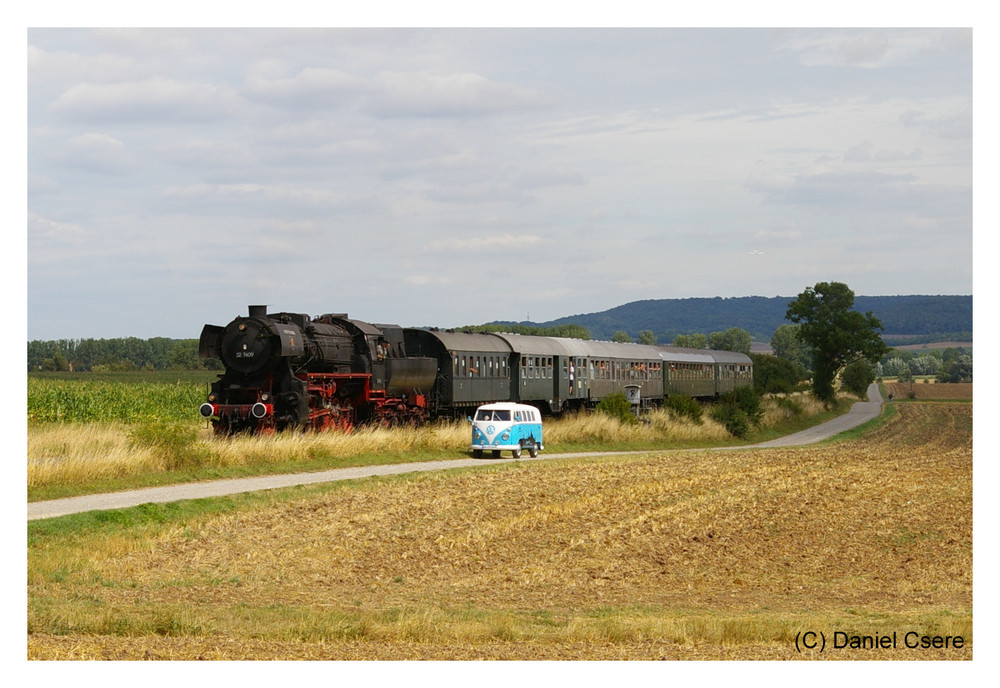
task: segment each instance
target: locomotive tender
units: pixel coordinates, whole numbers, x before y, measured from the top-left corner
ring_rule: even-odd
[[[419,424],[434,416],[458,417],[483,404],[505,401],[534,405],[551,413],[590,407],[610,395],[624,392],[626,386],[638,389],[643,405],[655,405],[671,394],[711,398],[741,386],[752,385],[752,363],[748,356],[732,352],[499,333],[473,333],[370,324],[348,318],[346,314],[329,314],[310,319],[308,315],[289,313],[268,314],[265,306],[249,306],[249,317],[238,317],[226,326],[204,325],[198,350],[202,357],[219,357],[226,368],[199,411],[221,435],[242,432],[270,433],[287,428],[347,430],[359,423]]]

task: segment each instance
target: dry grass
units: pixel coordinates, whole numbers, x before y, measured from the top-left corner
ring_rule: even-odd
[[[439,423],[416,431],[406,429],[361,428],[352,433],[288,433],[271,436],[214,437],[207,428],[164,428],[164,435],[177,432],[178,440],[159,445],[136,439],[136,426],[117,424],[48,424],[29,427],[27,437],[27,482],[29,488],[60,484],[69,485],[166,472],[178,468],[226,468],[312,462],[323,457],[335,457],[342,460],[378,453],[389,455],[413,455],[421,452],[462,451],[468,447],[469,432],[467,423]]]
[[[154,447],[136,447],[129,439],[129,426],[120,424],[47,424],[29,427],[27,434],[27,487],[60,483],[80,483],[150,472],[160,472],[166,469],[164,458]]]
[[[30,489],[128,479],[180,469],[264,468],[281,464],[294,471],[294,464],[313,464],[324,461],[332,468],[362,457],[401,457],[408,460],[421,454],[450,458],[467,452],[471,433],[467,421],[439,422],[420,429],[363,427],[351,433],[287,433],[266,437],[258,436],[216,437],[204,426],[174,424],[156,427],[121,424],[54,423],[30,425],[27,432],[27,484]],[[548,452],[560,451],[560,447],[586,445],[663,447],[721,443],[732,439],[724,427],[706,416],[701,424],[672,417],[667,411],[657,410],[648,415],[649,425],[625,425],[601,413],[573,414],[545,422],[545,445]],[[771,400],[766,403],[765,427],[781,422],[790,414]],[[804,395],[794,398],[808,416],[822,412],[823,407]]]
[[[701,425],[685,419],[674,418],[666,410],[655,410],[644,416],[649,424],[625,425],[612,417],[599,413],[571,414],[555,422],[546,422],[544,428],[546,449],[569,443],[613,445],[627,443],[637,444],[661,442],[665,445],[673,444],[723,442],[730,439],[730,435],[722,425],[706,417]]]
[[[493,658],[518,659],[796,658],[794,635],[803,630],[884,633],[912,631],[972,636],[972,449],[970,404],[901,404],[895,421],[862,440],[805,449],[694,451],[651,457],[513,464],[473,472],[432,474],[320,488],[285,502],[119,533],[53,536],[28,548],[28,658],[313,659]],[[845,651],[815,656],[830,659],[970,659],[971,644],[959,651]]]

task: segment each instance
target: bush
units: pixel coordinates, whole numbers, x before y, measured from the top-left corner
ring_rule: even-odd
[[[868,386],[875,380],[875,371],[874,366],[864,360],[858,360],[844,368],[841,374],[841,380],[844,388],[852,394],[862,399],[866,399]]]
[[[746,413],[733,404],[726,403],[716,406],[711,412],[711,417],[724,426],[731,435],[744,439],[749,435],[751,427],[751,423],[749,418]]]
[[[669,395],[664,402],[664,407],[674,418],[687,418],[698,424],[703,424],[703,410],[701,404],[696,400],[690,397],[683,395]]]
[[[161,422],[154,422],[146,425],[136,425],[129,432],[129,442],[135,446],[152,447],[162,456],[167,471],[201,467],[212,454],[209,448],[201,446],[197,443],[197,429],[189,424]]]
[[[787,394],[797,388],[800,382],[808,377],[808,372],[798,365],[786,359],[766,354],[755,354],[750,356],[753,362],[754,388],[761,394]]]
[[[759,424],[763,416],[763,411],[761,397],[752,387],[747,386],[737,388],[720,396],[720,401],[724,404],[734,405],[745,413],[752,424]]]
[[[760,397],[752,387],[741,387],[720,396],[719,404],[715,407],[711,413],[712,418],[725,426],[732,435],[744,439],[749,435],[752,426],[758,425],[763,417],[763,410]]]
[[[780,408],[788,411],[792,416],[800,416],[803,412],[803,408],[801,404],[788,397],[780,396],[774,398],[776,405]]]
[[[638,422],[631,405],[624,393],[616,393],[601,400],[596,407],[597,411],[616,419],[625,424],[632,424]]]

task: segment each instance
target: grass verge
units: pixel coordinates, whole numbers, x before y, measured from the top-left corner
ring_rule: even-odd
[[[352,433],[286,434],[268,437],[215,438],[204,426],[167,420],[154,420],[143,423],[49,423],[28,425],[27,498],[32,501],[188,482],[272,474],[316,471],[337,468],[453,459],[468,454],[469,426],[463,421],[437,423],[420,429],[363,428]],[[571,414],[545,423],[545,452],[636,451],[741,445],[799,431],[849,409],[849,401],[828,412],[804,396],[784,401],[767,400],[764,422],[747,441],[734,438],[718,423],[706,418],[699,423],[659,410],[648,415],[646,424],[627,425],[599,413]]]

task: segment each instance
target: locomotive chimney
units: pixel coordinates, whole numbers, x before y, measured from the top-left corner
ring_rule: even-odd
[[[265,317],[267,314],[267,305],[249,305],[249,317]]]

